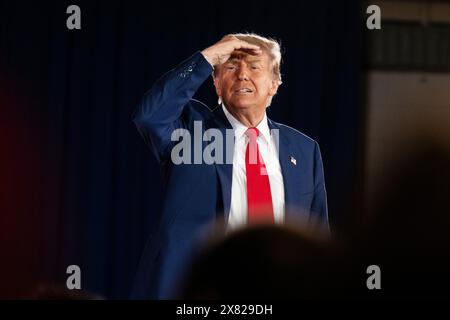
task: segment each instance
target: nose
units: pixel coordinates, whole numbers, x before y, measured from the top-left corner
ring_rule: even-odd
[[[248,71],[245,65],[241,64],[238,69],[237,71],[237,75],[238,79],[244,81],[248,80]]]

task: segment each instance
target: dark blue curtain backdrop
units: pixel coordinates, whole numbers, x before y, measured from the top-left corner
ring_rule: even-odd
[[[332,224],[344,230],[357,218],[357,211],[342,211],[351,195],[353,203],[358,203],[357,183],[361,172],[360,160],[363,111],[361,104],[361,38],[364,24],[356,1],[243,1],[237,2],[109,1],[0,1],[1,205],[1,297],[19,297],[25,295],[40,281],[65,283],[67,265],[78,264],[82,271],[82,288],[112,298],[126,298],[143,246],[159,215],[162,195],[158,165],[131,123],[131,114],[141,97],[158,77],[198,50],[205,48],[231,32],[252,31],[281,40],[284,50],[283,83],[269,111],[270,118],[294,127],[319,141],[323,156],[329,201],[329,211]],[[71,3],[81,7],[81,30],[68,30],[66,9]],[[217,102],[211,82],[207,81],[195,97],[211,105]]]

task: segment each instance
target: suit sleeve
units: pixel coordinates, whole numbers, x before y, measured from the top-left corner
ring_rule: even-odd
[[[326,233],[329,233],[329,224],[327,203],[327,199],[323,167],[322,159],[319,146],[315,141],[314,156],[314,194],[311,211],[315,213],[318,218],[317,224],[320,229]]]
[[[144,96],[133,114],[132,118],[139,132],[144,139],[146,143],[152,150],[159,162],[163,161],[169,156],[172,145],[171,136],[175,129],[186,128],[186,123],[182,116],[184,108],[201,85],[211,74],[213,68],[200,52],[196,52],[195,54],[161,77]]]

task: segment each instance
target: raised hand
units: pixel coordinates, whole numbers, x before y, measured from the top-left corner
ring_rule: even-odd
[[[226,36],[220,40],[220,41],[209,47],[201,51],[202,54],[209,63],[214,67],[223,63],[228,60],[233,51],[238,50],[243,51],[249,54],[254,55],[261,55],[262,51],[259,46],[251,44],[245,41],[241,40],[234,36]]]

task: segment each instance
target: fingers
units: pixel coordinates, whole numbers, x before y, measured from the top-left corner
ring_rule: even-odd
[[[223,38],[223,40],[227,40],[234,43],[233,44],[234,50],[241,50],[246,52],[250,54],[255,54],[257,55],[262,53],[262,52],[261,48],[257,45],[252,44],[243,40],[241,40],[235,36],[229,35],[228,35]]]
[[[234,50],[242,51],[248,54],[253,55],[258,55],[262,54],[262,51],[260,47],[256,45],[248,43],[248,42],[242,40],[238,40],[238,41],[234,47]]]
[[[258,48],[256,49],[243,47],[239,49],[236,49],[236,51],[240,51],[250,55],[254,55],[257,56],[262,54],[262,50]]]
[[[241,40],[239,40],[239,47],[235,49],[245,49],[250,50],[256,52],[260,52],[261,50],[259,46],[251,44],[245,41]]]
[[[257,45],[252,44],[245,41],[241,40],[234,36],[226,36],[217,43],[205,49],[201,52],[207,61],[213,66],[220,64],[228,60],[233,51],[241,51],[247,54],[254,55],[258,55],[262,54],[262,49]]]

